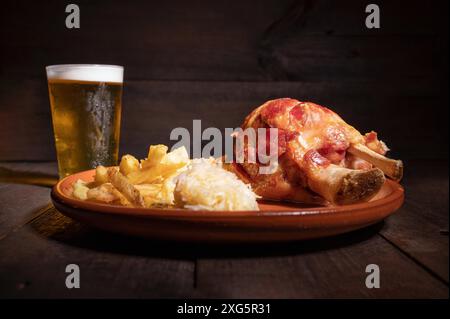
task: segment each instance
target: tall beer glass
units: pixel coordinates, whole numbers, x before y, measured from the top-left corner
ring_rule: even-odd
[[[55,65],[46,67],[53,126],[57,155],[59,174],[61,178],[76,172],[92,168],[101,165],[117,165],[120,128],[122,91],[123,83],[123,67],[111,65],[94,65],[72,64],[70,65]]]

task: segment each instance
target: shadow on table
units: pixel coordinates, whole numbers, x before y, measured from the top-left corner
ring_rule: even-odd
[[[91,250],[118,254],[176,259],[219,258],[274,256],[280,256],[304,254],[350,246],[369,239],[378,233],[383,226],[383,222],[349,233],[331,237],[311,240],[279,243],[235,244],[207,244],[150,240],[111,233],[91,228],[81,224],[67,217],[53,209],[44,216],[33,221],[31,226],[39,235],[68,245]]]
[[[53,187],[58,181],[58,176],[55,174],[49,174],[41,172],[35,172],[24,170],[11,169],[9,168],[0,166],[0,182],[3,183],[21,184],[42,186],[47,187]]]

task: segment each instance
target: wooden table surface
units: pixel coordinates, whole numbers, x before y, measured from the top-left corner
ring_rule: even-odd
[[[56,174],[56,164],[52,162],[28,162],[0,163],[0,298],[102,297],[145,298],[345,298],[448,298],[448,251],[448,161],[406,161],[406,175],[403,183],[407,197],[402,208],[384,222],[362,230],[326,239],[273,245],[208,246],[197,244],[155,242],[97,231],[72,220],[56,211],[49,202],[50,187],[10,183],[11,175],[16,179],[23,175],[23,182],[51,182]],[[72,263],[80,265],[81,289],[67,289],[65,285],[65,266]],[[365,285],[367,264],[376,264],[380,267],[381,285],[380,289],[368,289]]]

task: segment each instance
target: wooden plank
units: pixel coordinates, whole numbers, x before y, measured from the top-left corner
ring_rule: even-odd
[[[394,151],[392,156],[403,158],[448,158],[448,149],[440,147],[448,142],[448,125],[447,121],[448,109],[438,97],[440,87],[434,87],[434,82],[427,79],[415,79],[404,82],[408,85],[396,86],[397,82],[361,81],[289,82],[200,82],[130,81],[125,84],[121,136],[121,153],[132,153],[144,157],[149,144],[173,144],[169,138],[171,130],[177,127],[192,128],[192,119],[201,119],[203,128],[214,126],[221,129],[239,126],[246,115],[255,107],[269,99],[280,97],[293,97],[303,100],[313,101],[328,106],[337,112],[347,121],[362,131],[376,130]],[[0,112],[0,160],[54,160],[54,147],[51,129],[51,119],[45,82],[36,80],[19,81],[13,80],[5,80],[0,91],[0,104],[2,108]],[[414,145],[422,145],[418,153]]]
[[[343,4],[332,1],[275,1],[271,0],[238,2],[232,5],[227,1],[161,1],[156,5],[152,2],[94,1],[81,0],[77,2],[82,12],[81,29],[66,29],[65,24],[65,3],[49,0],[44,6],[28,0],[7,2],[3,6],[1,24],[1,41],[3,45],[1,68],[2,74],[21,79],[30,77],[44,79],[44,65],[63,63],[109,63],[126,65],[126,79],[207,80],[266,80],[279,76],[268,63],[277,64],[281,61],[266,59],[268,49],[277,57],[284,61],[285,46],[293,42],[292,48],[303,48],[294,54],[297,67],[288,69],[290,78],[295,70],[295,78],[310,76],[326,78],[330,75],[345,75],[358,70],[361,77],[367,69],[372,71],[389,72],[389,66],[394,68],[390,74],[424,52],[423,59],[415,59],[415,63],[400,69],[416,74],[429,67],[433,60],[427,59],[430,51],[429,43],[445,32],[448,15],[448,4],[444,1],[430,3],[414,0],[405,5],[400,2],[380,1],[382,28],[377,30],[369,30],[364,26],[366,1],[347,1]],[[381,71],[377,68],[382,62],[370,62],[362,53],[372,51],[392,60]],[[337,55],[336,59],[328,59],[321,56],[328,52]],[[354,59],[339,57],[343,52]],[[340,63],[344,63],[342,72],[338,72]],[[312,68],[302,72],[311,63]],[[310,55],[304,56],[305,47]]]
[[[291,33],[300,33],[304,35],[316,35],[329,36],[333,35],[344,36],[366,35],[377,36],[406,35],[404,36],[417,35],[423,36],[434,35],[438,32],[447,33],[445,20],[448,15],[448,1],[435,1],[428,3],[418,0],[408,1],[408,5],[387,0],[381,0],[376,3],[380,9],[380,29],[366,29],[365,20],[368,15],[365,11],[368,2],[359,0],[349,0],[341,3],[331,0],[313,1],[295,1],[286,10],[283,16],[268,29],[271,36],[285,36]]]
[[[152,242],[104,233],[85,227],[54,211],[49,211],[25,225],[17,218],[24,208],[31,210],[17,197],[7,196],[9,205],[2,201],[0,207],[15,208],[7,210],[8,214],[2,214],[14,228],[14,232],[9,231],[0,240],[0,296],[8,297],[155,297],[290,298],[374,297],[379,298],[448,298],[448,271],[445,279],[445,270],[448,266],[448,240],[437,232],[448,227],[448,172],[446,163],[433,161],[429,163],[407,163],[405,182],[407,202],[400,212],[388,219],[385,224],[348,234],[327,239],[279,245],[223,246],[184,245]],[[83,290],[69,290],[64,287],[64,267],[69,263],[78,263],[82,270]],[[381,289],[368,289],[364,286],[365,268],[368,263],[375,263],[381,267]],[[55,170],[54,165],[47,163],[7,163],[8,168],[50,173]],[[28,203],[35,203],[33,192],[28,192]],[[0,196],[12,186],[2,184]],[[435,174],[430,175],[429,167],[435,167]]]
[[[343,4],[332,1],[302,1],[293,6],[280,20],[273,23],[264,34],[260,42],[259,58],[262,67],[273,80],[320,80],[334,78],[338,80],[345,78],[376,78],[382,81],[386,79],[411,77],[440,76],[447,77],[448,53],[448,40],[448,2],[436,2],[432,5],[425,5],[420,1],[412,1],[405,6],[398,2],[386,1],[377,2],[381,12],[381,29],[367,29],[364,24],[366,14],[362,14],[367,4],[361,1],[347,1]],[[418,24],[411,22],[427,16]],[[416,20],[404,21],[416,16]]]
[[[7,184],[3,186],[10,184],[20,184],[41,186],[49,188],[56,184],[59,178],[57,172],[57,164],[54,162],[6,162],[0,163],[0,183]]]
[[[202,78],[217,79],[238,79],[243,78],[254,80],[264,78],[258,65],[255,43],[270,22],[278,18],[291,0],[239,2],[231,5],[226,0],[212,4],[206,1],[164,1],[157,4],[144,1],[136,3],[126,3],[122,1],[103,1],[95,2],[82,0],[76,3],[80,6],[83,15],[80,29],[70,30],[65,27],[65,3],[54,1],[48,3],[44,6],[38,6],[30,1],[20,1],[7,4],[3,11],[10,13],[2,19],[2,28],[11,31],[2,33],[2,43],[8,44],[7,49],[2,51],[3,61],[10,61],[2,65],[3,72],[9,76],[26,77],[30,76],[43,77],[43,65],[63,63],[108,63],[127,65],[126,77],[134,79],[150,78],[171,79],[197,78],[196,74]]]
[[[424,161],[416,162],[406,162],[406,168],[409,172],[402,183],[406,191],[406,202],[399,212],[387,220],[386,225],[380,233],[384,237],[427,268],[448,283],[449,277],[449,256],[448,252],[449,242],[448,234],[449,216],[449,205],[448,200],[449,192],[448,169],[448,161]]]
[[[448,298],[448,286],[438,280],[401,253],[377,234],[377,227],[332,238],[276,246],[223,248],[219,250],[209,249],[197,260],[197,297],[232,298]],[[377,264],[380,269],[380,289],[368,289],[365,284],[367,274],[365,270],[368,264]]]
[[[96,297],[149,298],[153,297],[264,298],[345,298],[349,297],[404,298],[446,298],[449,289],[377,235],[378,226],[346,235],[314,241],[279,245],[249,246],[193,246],[158,243],[109,234],[89,229],[52,210],[0,241],[0,296],[9,298],[52,297]],[[82,272],[82,290],[69,290],[64,287],[65,274],[64,269],[68,263],[78,263]],[[370,262],[381,266],[381,288],[368,290],[364,285],[366,275],[365,268]],[[190,258],[198,258],[195,271],[195,262]]]
[[[0,184],[0,205],[1,209],[0,232],[0,296],[5,297],[87,297],[91,296],[116,297],[182,297],[193,285],[194,262],[185,256],[166,258],[160,246],[144,241],[101,233],[82,226],[65,217],[52,209],[44,211],[44,215],[39,216],[42,207],[46,207],[50,200],[50,188],[15,184]],[[56,163],[2,163],[0,167],[19,172],[32,172],[50,175],[56,172]],[[65,275],[65,266],[70,263],[77,263],[82,270],[82,282],[85,289],[69,290],[64,285]]]
[[[224,256],[220,258],[211,250],[205,250],[197,262],[197,284],[199,296],[213,295],[217,297],[280,298],[334,298],[338,297],[415,298],[445,298],[448,294],[448,161],[407,161],[405,175],[403,183],[406,190],[406,203],[395,215],[388,218],[385,223],[368,229],[333,238],[294,244],[289,246],[232,248],[218,250]],[[364,285],[364,268],[368,263],[375,263],[381,267],[381,289],[366,289]]]
[[[176,245],[162,246],[148,241],[118,236],[89,229],[52,210],[26,226],[21,228],[0,241],[0,298],[172,298],[184,298],[190,294],[194,286],[194,261],[177,249]],[[65,285],[66,274],[65,269],[68,264],[77,264],[80,268],[80,289],[67,289]]]
[[[33,173],[31,182],[36,182],[38,177],[46,180],[50,177],[55,178],[56,166],[54,162],[50,163],[0,163],[0,238],[2,238],[22,225],[34,218],[45,210],[50,202],[50,188],[30,185],[4,183],[3,174],[6,169],[8,173],[13,173],[17,175],[21,175],[26,172],[29,177]]]
[[[385,36],[381,37],[367,36],[330,36],[326,38],[319,36],[307,36],[297,33],[282,40],[275,39],[273,44],[267,44],[262,51],[262,65],[273,80],[308,81],[331,79],[376,79],[380,81],[399,79],[399,86],[404,85],[401,81],[410,78],[433,78],[441,71],[442,63],[438,63],[444,54],[438,41],[434,37],[396,36]]]
[[[4,75],[19,79],[28,78],[45,79],[44,65],[67,63],[71,61],[86,63],[100,60],[104,63],[125,65],[125,76],[126,80],[147,79],[170,80],[248,80],[252,81],[279,80],[318,80],[350,78],[388,80],[392,78],[402,79],[410,77],[433,77],[440,71],[444,61],[443,57],[449,51],[443,51],[436,37],[396,36],[385,37],[359,36],[328,36],[330,37],[295,35],[297,36],[281,40],[275,39],[274,43],[262,45],[257,48],[245,50],[246,46],[239,44],[229,46],[237,47],[236,52],[219,48],[211,47],[199,52],[195,51],[189,54],[180,55],[179,51],[188,51],[183,47],[173,47],[169,53],[163,49],[151,48],[152,51],[128,46],[126,52],[134,52],[132,60],[118,57],[99,58],[98,49],[95,56],[88,56],[82,59],[74,57],[72,52],[48,47],[49,53],[45,55],[45,61],[35,62],[36,66],[28,64],[36,50],[26,45],[24,49],[19,46],[4,52],[4,59],[13,62],[3,67]],[[36,70],[29,75],[28,69]],[[24,53],[16,54],[21,48]],[[211,52],[222,52],[221,55]],[[118,52],[115,48],[110,51]]]

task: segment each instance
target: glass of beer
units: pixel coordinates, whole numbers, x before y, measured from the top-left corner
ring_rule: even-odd
[[[120,128],[122,92],[123,84],[123,67],[112,65],[69,64],[71,65],[54,65],[46,67],[53,126],[57,155],[59,175],[62,178],[73,173],[101,165],[108,166],[117,165]]]

